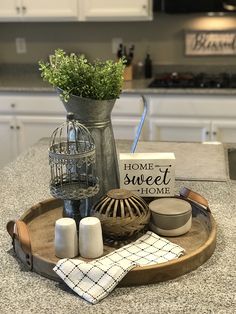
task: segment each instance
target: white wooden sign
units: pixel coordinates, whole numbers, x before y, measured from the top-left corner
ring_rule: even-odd
[[[120,161],[119,165],[120,169],[120,187],[124,189],[131,190],[138,193],[141,196],[147,197],[168,196],[174,196],[175,176],[175,157],[174,153],[120,153]]]
[[[236,30],[230,30],[226,31],[185,31],[185,54],[195,56],[218,55],[236,55]]]

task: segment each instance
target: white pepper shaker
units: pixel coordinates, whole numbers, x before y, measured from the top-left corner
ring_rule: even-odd
[[[101,223],[99,219],[95,217],[85,217],[87,218],[83,218],[80,222],[79,229],[79,251],[81,256],[85,258],[97,258],[103,255],[103,243],[102,232]]]
[[[78,240],[76,224],[74,219],[70,218],[61,218],[56,221],[55,228],[55,237],[54,241],[55,251],[55,255],[60,258],[72,258],[78,255]]]

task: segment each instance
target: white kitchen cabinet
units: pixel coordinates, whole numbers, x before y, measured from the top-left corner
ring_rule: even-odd
[[[15,159],[19,154],[32,145],[44,137],[50,137],[55,128],[65,121],[65,117],[60,117],[30,116],[32,115],[24,116],[0,116],[0,144],[2,148],[0,159],[0,167]]]
[[[149,121],[149,140],[156,141],[168,141],[195,142],[210,141],[210,121],[206,120],[192,119],[168,118],[151,118]]]
[[[121,115],[122,116],[134,116],[138,117],[142,114],[143,110],[143,103],[142,99],[140,95],[121,95],[116,101],[114,107],[112,111],[112,115],[117,116]]]
[[[59,97],[54,93],[38,93],[34,92],[30,93],[19,92],[11,93],[5,92],[7,93],[0,93],[0,114],[3,114],[11,112],[11,114],[18,115],[39,115],[42,113],[47,116],[62,115],[66,116],[66,111]]]
[[[0,0],[0,20],[15,21],[40,21],[73,20],[78,20],[78,15],[77,0],[39,0]]]
[[[1,92],[0,97],[0,144],[2,148],[0,159],[0,167],[12,160],[20,153],[43,137],[49,137],[54,129],[66,120],[66,111],[58,95],[54,93],[6,93]],[[143,109],[143,104],[140,96],[130,95],[124,96],[123,94],[116,102],[112,114],[112,121],[115,138],[120,139],[134,139]],[[143,131],[140,139],[144,139]]]
[[[140,95],[121,95],[120,99],[117,99],[112,112],[112,122],[115,139],[123,139],[134,140],[144,107],[142,99]],[[141,133],[140,140],[144,140],[146,137],[146,123]]]
[[[149,105],[149,113],[152,117],[153,115],[158,116],[187,117],[197,117],[201,118],[212,117],[220,118],[224,117],[228,118],[231,116],[236,116],[236,100],[235,95],[218,95],[213,93],[209,94],[171,94],[165,93],[167,94],[151,95],[147,96],[148,101]]]
[[[43,137],[49,137],[54,129],[63,122],[65,122],[66,112],[58,96],[52,93],[34,93],[30,94],[18,93],[0,93],[0,144],[2,148],[0,159],[0,167],[13,160],[20,153]]]
[[[19,17],[20,11],[20,7],[18,7],[18,1],[16,0],[1,0],[0,3],[0,19],[4,19],[15,18]]]
[[[198,95],[194,95],[190,94],[186,95],[176,94],[172,95],[168,94],[164,94],[147,96],[149,107],[147,120],[149,121],[149,140],[176,141],[188,141],[193,142],[212,141],[233,142],[236,135],[236,100],[234,95],[218,95],[214,94]]]
[[[211,131],[213,141],[218,141],[226,143],[235,143],[236,139],[236,117],[233,121],[232,119],[226,120],[227,119],[221,120],[222,119],[217,120],[213,120],[211,125],[212,133]]]
[[[137,118],[122,118],[113,117],[112,120],[113,130],[115,139],[119,139],[134,140],[137,130],[138,125],[139,123],[139,119]],[[143,132],[140,137],[140,140],[143,140],[144,138]]]
[[[3,116],[0,115],[0,145],[1,149],[0,160],[0,168],[16,158],[17,154],[17,141],[15,129],[15,122],[12,116],[11,115],[7,115]]]
[[[18,154],[22,152],[35,143],[40,139],[44,137],[50,137],[53,131],[61,124],[65,121],[65,116],[50,117],[40,116],[34,116],[31,115],[27,116],[17,116],[16,121],[17,140],[18,144]]]
[[[122,21],[129,20],[127,21],[146,20],[152,20],[152,0],[118,0],[120,1],[114,0],[79,0],[79,20],[84,21]]]

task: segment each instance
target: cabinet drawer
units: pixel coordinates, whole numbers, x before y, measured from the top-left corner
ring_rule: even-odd
[[[15,93],[9,94],[0,94],[0,111],[3,112],[13,112],[17,114],[44,114],[48,115],[61,114],[66,115],[66,111],[58,95],[51,93],[31,93],[27,94],[19,93]]]
[[[151,20],[153,15],[152,12],[152,0],[128,0],[130,1],[122,0],[117,1],[113,0],[79,0],[79,19],[82,21],[132,21],[147,20]]]
[[[149,140],[160,141],[169,141],[197,142],[208,141],[210,137],[210,130],[211,122],[207,120],[199,119],[191,119],[169,118],[150,118],[149,133]]]
[[[231,119],[224,120],[220,119],[216,119],[212,121],[212,136],[213,140],[218,141],[225,143],[235,143],[236,135],[236,121]]]
[[[59,97],[56,93],[17,93],[6,94],[2,93],[0,96],[0,112],[5,113],[14,110],[15,113],[20,114],[47,114],[51,115],[56,114],[61,114],[66,115],[66,111],[62,102]],[[119,99],[116,100],[112,114],[118,116],[127,116],[127,115],[140,117],[143,111],[143,104],[141,96],[135,96],[131,95],[125,96],[122,95]]]
[[[4,96],[0,96],[0,113],[4,113],[2,114],[9,113],[7,114],[12,113],[12,110],[14,106],[13,102],[9,98]]]
[[[125,115],[139,116],[142,114],[143,110],[143,102],[141,97],[140,96],[128,95],[121,95],[121,97],[120,98],[116,100],[113,111],[112,112],[113,115],[122,115],[127,116]]]
[[[220,95],[209,95],[163,95],[151,97],[148,98],[149,102],[149,112],[152,117],[154,115],[159,116],[177,116],[200,117],[229,117],[236,116],[236,97],[233,95]]]

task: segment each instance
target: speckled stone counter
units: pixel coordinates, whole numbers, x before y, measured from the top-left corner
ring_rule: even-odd
[[[0,219],[0,238],[1,242],[0,251],[0,314],[19,313],[65,314],[72,313],[104,313],[154,313],[200,313],[222,313],[232,314],[236,312],[235,294],[236,290],[235,262],[236,258],[235,242],[236,186],[235,181],[219,182],[176,181],[176,192],[183,186],[189,187],[207,198],[218,225],[218,236],[216,249],[212,257],[204,264],[196,270],[177,279],[152,285],[124,288],[117,288],[106,298],[96,305],[91,305],[74,294],[64,285],[53,282],[27,270],[22,263],[16,259],[11,243],[5,227],[8,220],[19,218],[22,213],[31,206],[36,203],[50,197],[48,186],[49,177],[48,156],[47,150],[48,146],[48,140],[43,140],[18,157],[18,159],[4,168],[0,173],[1,214]],[[128,146],[122,145],[121,150]]]
[[[26,64],[10,64],[8,65],[0,65],[0,93],[20,92],[24,92],[51,93],[55,92],[52,86],[42,80],[39,69],[38,70],[38,65]],[[124,82],[122,93],[125,94],[134,94],[153,95],[157,94],[198,95],[236,95],[236,89],[221,89],[182,88],[173,89],[169,88],[147,88],[152,79],[135,79],[133,80]],[[176,68],[168,68],[169,71],[176,69],[180,71],[187,70],[180,66]]]

